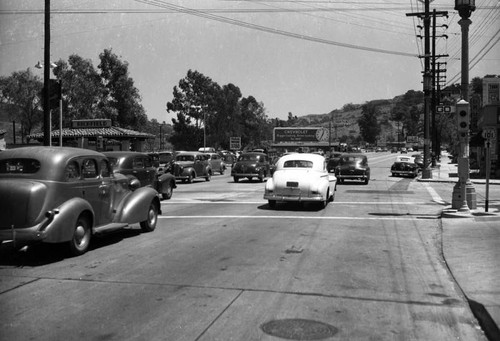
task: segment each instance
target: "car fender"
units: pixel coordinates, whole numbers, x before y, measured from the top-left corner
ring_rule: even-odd
[[[268,178],[265,185],[265,190],[270,191],[274,191],[274,182],[273,178]]]
[[[45,242],[54,243],[58,243],[68,241],[73,237],[74,229],[74,225],[78,217],[83,213],[87,214],[91,220],[91,226],[93,226],[94,218],[94,211],[91,205],[85,200],[81,198],[72,198],[61,205],[56,209],[47,213],[48,219],[51,220],[45,229],[46,234]]]
[[[119,223],[123,223],[134,224],[146,220],[148,216],[149,205],[153,202],[157,203],[158,214],[161,214],[161,206],[157,191],[150,187],[141,187],[130,193],[122,201],[116,209],[117,213],[112,222]]]
[[[176,188],[175,177],[172,175],[168,173],[164,173],[158,177],[158,183],[157,188],[160,193],[164,192],[163,189],[166,189],[167,185],[173,188]]]

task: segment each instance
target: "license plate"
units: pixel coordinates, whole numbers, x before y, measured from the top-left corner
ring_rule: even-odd
[[[298,187],[299,183],[298,185],[298,182],[287,182],[286,185],[288,187]]]

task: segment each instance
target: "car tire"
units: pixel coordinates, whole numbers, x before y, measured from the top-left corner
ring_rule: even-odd
[[[173,187],[171,183],[169,184],[168,184],[166,189],[162,194],[162,198],[165,200],[171,199],[173,192]]]
[[[88,251],[90,243],[92,233],[90,220],[84,215],[80,215],[75,223],[75,227],[72,238],[68,243],[69,252],[73,256],[78,256],[82,255]]]
[[[186,181],[188,182],[186,183],[192,183],[194,178],[193,174],[189,174],[189,175]]]
[[[269,200],[268,203],[270,208],[275,208],[276,206],[276,200]]]
[[[221,167],[220,174],[223,175],[224,175],[226,167],[225,169],[225,167]]]
[[[236,184],[239,180],[239,178],[235,176],[234,175],[233,179]]]
[[[207,174],[207,177],[206,175],[205,179],[207,182],[211,180],[211,172],[210,170]]]
[[[151,232],[155,230],[157,224],[158,218],[158,208],[155,202],[153,201],[152,201],[149,206],[147,215],[147,219],[141,222],[140,221],[140,226],[143,232]]]
[[[369,181],[369,179],[367,178],[365,179],[364,180],[364,184],[367,185],[368,185]]]

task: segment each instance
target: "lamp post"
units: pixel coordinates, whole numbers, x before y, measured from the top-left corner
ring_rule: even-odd
[[[457,209],[461,212],[467,213],[472,209],[477,209],[475,190],[469,178],[469,138],[467,130],[460,138],[460,155],[458,159],[458,168],[459,180],[453,189],[452,208]],[[455,0],[455,10],[458,11],[461,18],[458,23],[460,24],[462,32],[461,78],[461,94],[462,100],[458,103],[462,109],[461,112],[470,112],[470,108],[468,92],[469,82],[469,59],[468,32],[471,21],[469,18],[471,14],[475,9],[475,0]],[[471,122],[466,122],[468,128]],[[460,118],[457,119],[460,123]]]

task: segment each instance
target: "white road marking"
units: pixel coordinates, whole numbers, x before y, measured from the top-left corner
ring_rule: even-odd
[[[427,182],[423,182],[423,184],[426,189],[431,196],[434,202],[445,205],[446,203],[432,187]]]
[[[396,216],[384,217],[380,216],[374,217],[325,217],[303,216],[261,216],[227,215],[216,215],[212,216],[158,216],[158,219],[196,219],[200,220],[205,219],[287,219],[320,220],[391,220],[406,221],[419,219],[419,216],[405,217],[394,217]],[[429,219],[428,215],[424,219]],[[436,215],[435,219],[439,218]]]

